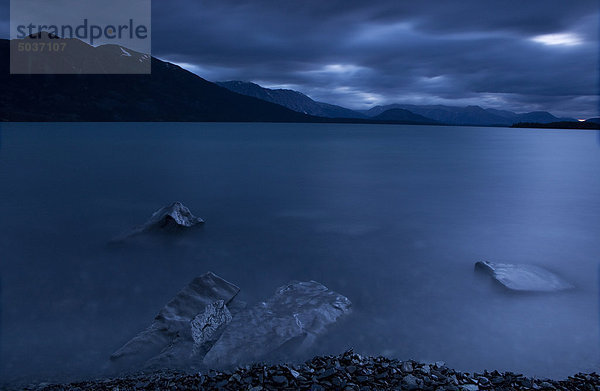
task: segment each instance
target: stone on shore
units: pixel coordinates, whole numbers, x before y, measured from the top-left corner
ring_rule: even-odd
[[[565,281],[553,273],[539,266],[523,264],[510,264],[494,263],[486,261],[480,261],[475,264],[475,270],[486,273],[499,283],[504,287],[512,291],[527,292],[554,292],[572,289],[573,285]]]
[[[404,362],[384,357],[366,357],[349,351],[339,356],[318,356],[302,364],[268,365],[257,363],[224,371],[176,372],[164,370],[111,379],[88,380],[70,384],[34,384],[29,387],[13,387],[6,390],[57,391],[69,390],[88,391],[104,391],[127,390],[135,391],[158,390],[251,390],[255,391],[278,390],[358,390],[362,391],[387,390],[406,390],[411,389],[464,391],[489,390],[600,390],[600,376],[595,373],[587,374],[583,373],[575,374],[564,380],[555,380],[531,378],[518,373],[489,371],[471,373],[458,371],[444,366],[430,365],[414,361],[408,362],[414,370],[410,373],[403,372]],[[425,365],[430,367],[429,374],[422,370]]]

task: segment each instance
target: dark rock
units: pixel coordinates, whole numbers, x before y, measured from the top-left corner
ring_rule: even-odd
[[[388,375],[387,371],[382,371],[384,372],[381,372],[376,375],[375,374],[375,379],[380,380],[384,379],[389,377],[389,373]]]
[[[289,383],[286,377],[278,375],[275,376],[273,376],[272,380],[276,383],[281,385]]]
[[[319,377],[318,375],[318,379],[325,379],[330,377],[336,374],[337,372],[335,368],[327,368]]]
[[[342,387],[346,384],[338,377],[334,377],[331,381],[332,385],[333,385],[339,388],[340,387]]]
[[[388,360],[381,358],[363,357],[349,351],[338,357],[316,357],[293,370],[300,374],[294,381],[290,375],[291,366],[279,365],[268,366],[254,365],[237,368],[232,372],[221,372],[209,371],[205,375],[162,371],[123,378],[81,382],[68,385],[59,385],[43,384],[26,387],[25,390],[55,391],[66,390],[99,391],[130,390],[160,390],[217,389],[258,391],[267,390],[291,389],[308,390],[393,390],[422,389],[442,391],[511,390],[527,389],[548,390],[600,390],[600,379],[597,373],[574,375],[565,380],[559,381],[544,379],[530,379],[509,372],[501,373],[497,371],[469,374],[446,368],[439,371],[432,369],[432,376],[426,376],[422,370],[424,365],[411,362],[414,368],[413,374],[400,375],[402,362]],[[23,387],[0,387],[9,391],[23,390]],[[432,380],[434,371],[439,372],[440,382]],[[348,369],[349,365],[357,367],[351,375]],[[328,377],[317,379],[324,374]],[[486,385],[483,378],[489,379]]]
[[[491,382],[495,385],[497,385],[502,383],[506,380],[504,378],[500,376],[497,376],[493,378],[492,377]]]
[[[402,363],[401,368],[402,372],[407,373],[412,373],[413,371],[413,367],[411,363],[407,361],[406,361]]]
[[[402,380],[403,385],[409,390],[414,390],[419,388],[419,385],[418,380],[415,376],[411,375],[406,375]]]

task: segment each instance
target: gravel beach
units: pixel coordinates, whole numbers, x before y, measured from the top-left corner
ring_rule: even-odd
[[[394,360],[383,357],[366,357],[349,351],[339,356],[317,356],[301,365],[269,365],[257,364],[239,367],[231,371],[211,371],[192,374],[188,373],[164,371],[138,374],[119,378],[85,381],[68,384],[39,384],[21,388],[5,388],[9,390],[61,391],[65,390],[116,391],[139,390],[247,390],[253,391],[268,390],[358,390],[362,391],[375,390],[415,390],[419,389],[459,391],[476,390],[600,390],[600,377],[597,373],[573,375],[564,380],[537,379],[510,372],[486,371],[479,373],[458,372],[445,366],[443,362],[427,363]]]

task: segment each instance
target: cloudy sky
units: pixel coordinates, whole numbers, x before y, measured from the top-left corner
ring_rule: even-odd
[[[359,109],[396,102],[404,103],[465,105],[472,104],[521,112],[547,109],[554,114],[584,118],[599,115],[599,37],[600,3],[596,0],[418,0],[153,0],[152,26],[153,55],[177,63],[209,80],[240,80],[253,81],[265,86],[291,88],[304,92],[315,99]],[[0,22],[0,30],[6,35],[7,28],[5,20]]]

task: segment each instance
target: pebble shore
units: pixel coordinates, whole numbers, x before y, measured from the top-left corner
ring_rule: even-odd
[[[310,390],[314,391],[329,390],[360,391],[383,390],[446,390],[450,391],[493,390],[600,390],[600,376],[595,373],[574,375],[564,380],[537,379],[510,372],[485,371],[481,373],[469,373],[456,371],[445,366],[443,362],[427,363],[394,360],[383,357],[366,357],[349,351],[339,356],[318,356],[300,365],[268,365],[256,364],[237,368],[232,371],[213,371],[193,374],[167,371],[139,374],[120,378],[80,382],[69,384],[40,384],[23,389],[34,391],[103,391],[154,390],[159,391],[174,390],[247,390],[251,391],[274,390]]]

